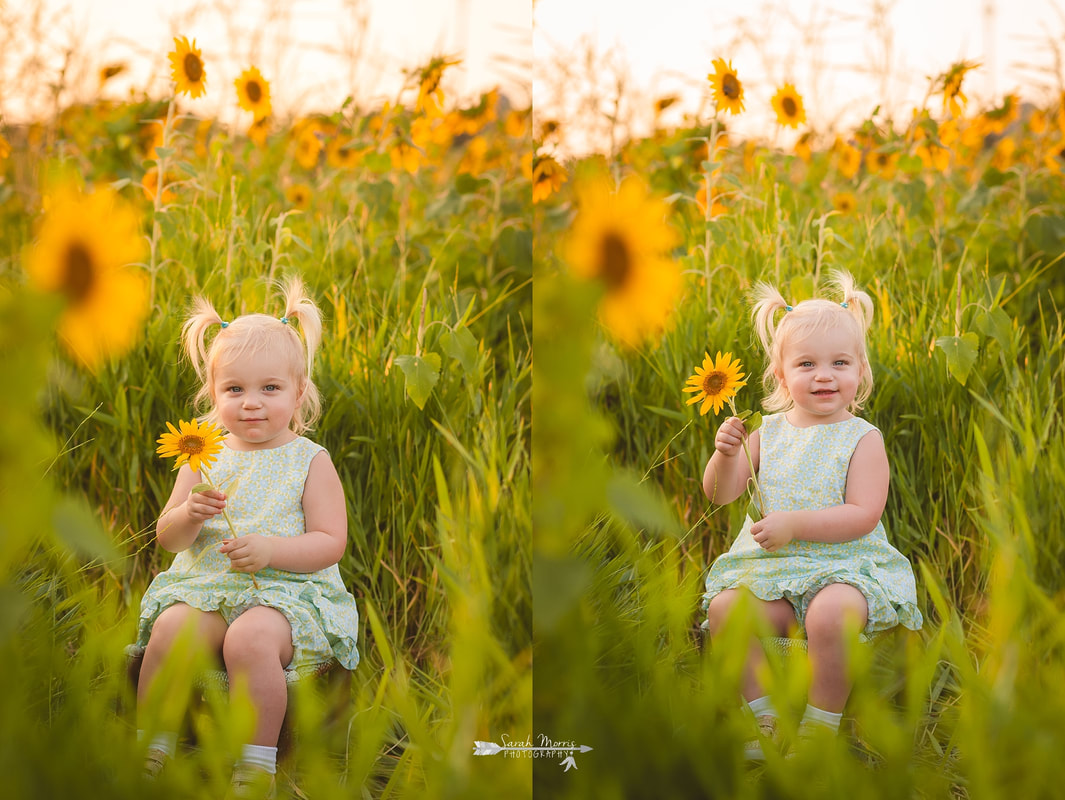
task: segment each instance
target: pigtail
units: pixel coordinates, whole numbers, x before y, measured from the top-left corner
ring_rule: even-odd
[[[312,378],[314,359],[322,337],[322,320],[320,310],[308,294],[302,279],[297,276],[292,276],[278,285],[284,300],[284,320],[289,326],[298,321],[306,356],[306,379],[303,386],[303,396],[296,418],[296,425],[300,432],[311,427],[321,413],[321,401],[319,392]]]
[[[777,324],[775,320],[776,311],[791,310],[786,301],[778,289],[765,282],[760,282],[754,285],[753,297],[755,304],[753,310],[753,315],[755,331],[767,355],[771,354],[772,344],[775,337]]]
[[[842,306],[856,321],[861,334],[861,355],[863,362],[863,371],[858,386],[853,406],[853,410],[860,410],[871,394],[874,380],[868,357],[866,339],[873,317],[873,301],[869,294],[858,288],[851,273],[842,270],[831,271],[831,283],[840,293]]]
[[[867,334],[873,318],[873,303],[871,297],[865,292],[857,288],[856,284],[852,275],[844,270],[834,270],[830,273],[831,277],[830,284],[840,292],[841,304],[852,314],[859,324],[863,337]]]
[[[223,324],[223,320],[212,304],[202,296],[194,297],[192,313],[184,324],[182,331],[182,340],[185,352],[189,359],[197,375],[201,381],[206,381],[206,371],[207,351],[205,341],[207,329],[212,325]]]
[[[322,321],[319,309],[308,295],[302,280],[297,275],[278,285],[284,299],[284,317],[288,322],[297,321],[304,340],[307,359],[307,377],[311,376],[315,354],[321,341],[322,331]]]

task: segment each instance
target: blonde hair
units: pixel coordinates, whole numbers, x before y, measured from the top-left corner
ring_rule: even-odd
[[[202,385],[194,400],[198,408],[209,408],[205,419],[217,423],[218,419],[213,397],[214,376],[218,365],[249,355],[269,352],[286,361],[296,379],[299,398],[290,427],[298,435],[310,429],[321,413],[320,394],[312,379],[314,355],[321,341],[322,325],[319,309],[308,295],[301,278],[293,276],[283,283],[276,284],[284,300],[284,311],[281,317],[258,313],[243,315],[230,322],[225,322],[211,303],[201,295],[194,298],[192,312],[183,327],[182,338],[185,351]],[[206,341],[207,332],[214,324],[222,327],[208,345]],[[299,333],[293,323],[298,321]]]
[[[856,287],[853,277],[847,271],[832,271],[831,285],[839,292],[840,302],[817,298],[806,300],[792,308],[776,288],[764,282],[755,285],[753,317],[755,330],[768,356],[768,363],[763,376],[763,385],[767,393],[762,405],[769,411],[786,411],[795,404],[790,392],[777,376],[783,365],[783,350],[788,342],[798,341],[836,327],[843,327],[853,333],[862,372],[855,397],[849,410],[860,410],[873,389],[873,378],[867,352],[866,335],[873,316],[873,304],[869,295]],[[776,323],[775,318],[778,311],[785,311],[784,316]]]

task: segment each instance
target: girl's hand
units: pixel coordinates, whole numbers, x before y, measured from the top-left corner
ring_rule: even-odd
[[[258,571],[268,566],[273,552],[273,538],[257,534],[248,534],[225,540],[220,547],[220,552],[226,555],[230,558],[232,568],[236,571],[250,573]]]
[[[715,440],[715,449],[723,455],[730,457],[740,452],[742,443],[746,436],[746,431],[743,423],[738,417],[732,416],[725,420],[719,428]]]
[[[218,490],[211,489],[201,492],[190,492],[185,504],[187,516],[195,523],[202,523],[221,513],[226,505],[226,495]]]
[[[796,532],[792,515],[787,512],[771,512],[761,520],[752,524],[750,531],[756,543],[768,552],[773,552],[793,541]]]

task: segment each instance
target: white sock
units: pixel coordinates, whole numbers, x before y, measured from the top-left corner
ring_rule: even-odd
[[[835,732],[839,729],[842,717],[842,713],[835,713],[817,708],[811,705],[807,705],[801,721],[820,725],[828,728]]]
[[[249,764],[260,768],[271,774],[276,774],[276,767],[278,747],[259,746],[248,744],[243,746],[242,753],[238,763]]]
[[[765,715],[777,717],[778,713],[773,704],[771,697],[767,696],[763,696],[746,702],[755,717]]]
[[[176,751],[177,739],[177,732],[162,732],[156,734],[149,743],[148,749],[155,749],[161,751],[168,757],[172,757]],[[137,734],[137,740],[139,743],[143,741],[146,735],[144,730],[138,729]]]

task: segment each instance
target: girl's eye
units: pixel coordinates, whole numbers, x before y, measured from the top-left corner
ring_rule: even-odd
[[[265,387],[266,391],[276,391],[280,388],[278,386],[274,384],[270,384]]]
[[[799,366],[804,367],[809,367],[813,365],[813,362],[809,361],[803,361],[805,362],[801,362]]]
[[[241,390],[241,388],[237,386],[231,386],[226,389],[227,392],[234,393],[239,393]]]

